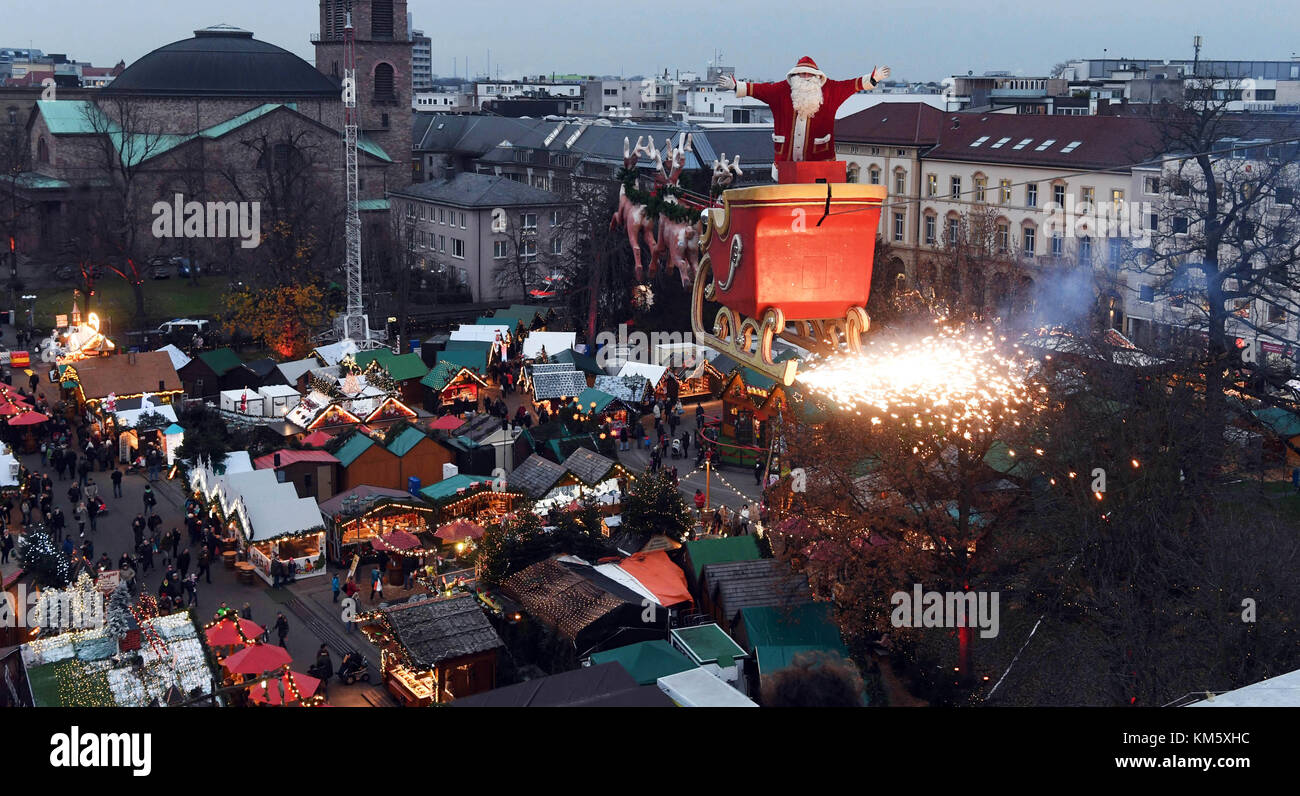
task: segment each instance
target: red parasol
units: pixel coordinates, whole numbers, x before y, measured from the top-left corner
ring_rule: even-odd
[[[227,669],[233,673],[252,674],[260,674],[277,669],[290,663],[291,657],[284,648],[278,646],[266,644],[258,644],[248,646],[234,653],[225,659],[224,664]]]
[[[230,646],[244,644],[244,640],[240,637],[239,630],[243,630],[243,637],[250,639],[255,639],[261,636],[265,629],[248,619],[239,619],[238,630],[234,621],[226,618],[206,630],[206,637],[210,646]]]
[[[435,536],[450,542],[458,541],[467,538],[479,539],[486,533],[483,527],[464,519],[460,519],[442,526],[436,531]]]
[[[371,544],[374,549],[382,551],[386,550],[400,552],[419,548],[421,544],[420,540],[414,535],[402,530],[396,530],[386,535],[372,539]]]
[[[14,416],[19,414],[28,407],[21,407],[4,399],[0,398],[0,416]]]
[[[277,706],[281,705],[281,688],[277,681],[284,680],[284,699],[291,701],[295,699],[290,683],[296,686],[301,698],[306,699],[314,695],[320,684],[320,679],[302,673],[290,671],[287,678],[283,677],[272,678],[267,681],[267,685],[264,689],[260,682],[249,689],[249,699],[256,703]]]
[[[432,422],[429,427],[433,430],[445,430],[449,431],[454,430],[465,424],[465,421],[453,415],[445,415]]]
[[[45,415],[36,411],[27,410],[7,421],[9,425],[16,426],[26,426],[40,424],[48,421],[50,419]]]

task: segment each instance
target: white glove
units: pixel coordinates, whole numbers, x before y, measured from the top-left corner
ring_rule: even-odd
[[[891,73],[889,66],[878,66],[873,69],[871,76],[872,83],[878,83],[888,79]]]
[[[726,91],[734,91],[737,86],[737,82],[732,74],[720,74],[716,79],[716,83],[719,89]]]

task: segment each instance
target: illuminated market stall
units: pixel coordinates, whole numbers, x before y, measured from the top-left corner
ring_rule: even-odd
[[[285,563],[294,561],[297,576],[306,577],[325,574],[325,521],[315,500],[311,498],[299,498],[293,484],[279,482],[274,470],[254,469],[248,455],[239,456],[227,456],[223,473],[218,473],[208,460],[192,468],[190,474],[190,488],[196,498],[203,502],[210,516],[219,520],[225,528],[239,539],[239,546],[256,573],[268,582],[272,582],[271,562],[274,557]]]
[[[438,541],[433,534],[436,509],[406,492],[362,484],[319,504],[325,519],[329,560],[345,565],[357,554],[363,562],[376,558],[373,541],[400,531],[414,536],[419,542],[418,547],[404,551],[406,555],[419,556],[437,551]]]
[[[512,511],[523,498],[523,493],[507,485],[498,492],[493,485],[493,479],[488,476],[457,474],[422,489],[419,495],[437,507],[437,522],[443,524],[462,518],[482,524],[491,524]]]
[[[468,593],[448,597],[436,597],[383,608],[357,617],[363,632],[381,651],[381,673],[390,692],[405,706],[427,706],[490,690],[494,687],[498,653],[504,646],[475,597]]]

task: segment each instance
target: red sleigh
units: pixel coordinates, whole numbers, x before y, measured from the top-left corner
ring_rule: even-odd
[[[870,323],[865,308],[869,298],[875,239],[886,188],[878,185],[847,184],[843,161],[777,163],[779,184],[727,190],[722,193],[723,206],[704,213],[700,263],[694,284],[692,322],[697,340],[788,385],[794,381],[796,361],[772,362],[772,343],[777,336],[814,353],[856,352]],[[705,301],[720,303],[711,325],[705,327]]]

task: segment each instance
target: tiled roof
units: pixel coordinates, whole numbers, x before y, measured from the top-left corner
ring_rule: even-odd
[[[536,373],[533,377],[533,395],[536,400],[544,400],[565,397],[570,398],[575,397],[587,389],[586,375],[579,371],[572,370],[568,371]]]
[[[812,602],[812,595],[806,575],[793,572],[788,565],[775,559],[760,559],[744,561],[712,563],[702,569],[702,588],[707,589],[711,602],[719,608],[722,616],[729,622],[743,608],[754,606],[791,606]]]
[[[613,396],[617,399],[629,404],[637,404],[645,397],[648,382],[644,378],[634,377],[621,378],[614,376],[599,376],[595,378],[594,388]]]
[[[112,392],[120,396],[146,392],[157,392],[161,381],[163,391],[181,391],[183,386],[167,352],[155,351],[90,358],[76,362],[67,368],[75,371],[85,397],[94,399],[103,398]],[[63,380],[67,381],[67,369]]]
[[[941,125],[949,115],[925,103],[881,103],[870,108],[837,120],[835,124],[835,139],[840,142],[856,142],[903,145],[908,146],[928,146],[936,144],[939,140]]]
[[[257,458],[254,462],[255,469],[282,468],[300,462],[338,463],[339,459],[326,451],[318,450],[297,450],[286,449]],[[279,459],[278,467],[275,462],[277,455]]]
[[[568,204],[571,200],[549,191],[507,178],[463,172],[450,179],[421,183],[389,192],[394,196],[469,208],[491,208],[509,206],[553,205]]]
[[[957,113],[958,127],[953,130],[951,122],[943,126],[937,144],[924,155],[929,160],[968,161],[1072,169],[1111,169],[1127,172],[1133,164],[1144,162],[1162,154],[1158,127],[1152,120],[1103,116],[1075,116],[986,113]],[[983,137],[984,142],[974,146]]]
[[[575,476],[585,484],[593,486],[604,480],[614,468],[616,463],[612,460],[585,448],[578,448],[572,452],[563,464],[564,469]]]
[[[451,597],[430,599],[402,604],[382,609],[381,613],[416,666],[429,669],[441,662],[494,650],[504,646],[473,595],[464,594]]]
[[[535,499],[543,498],[565,474],[565,466],[534,453],[517,466],[507,477],[507,482],[510,489],[524,494]]]

